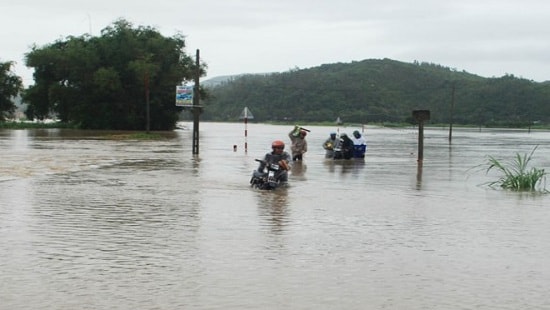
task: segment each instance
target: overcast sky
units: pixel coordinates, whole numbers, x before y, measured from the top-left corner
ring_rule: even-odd
[[[387,58],[407,62],[419,61],[433,63],[486,77],[498,77],[509,74],[536,81],[550,80],[550,1],[544,0],[336,0],[160,0],[153,1],[105,0],[79,0],[0,0],[0,45],[0,61],[16,61],[15,73],[23,78],[25,86],[32,84],[32,71],[24,66],[24,56],[34,44],[41,46],[69,36],[79,36],[90,33],[97,37],[103,29],[122,17],[136,26],[152,26],[169,38],[179,32],[186,36],[186,52],[194,57],[196,50],[200,49],[200,58],[208,64],[208,77],[246,73],[282,72],[298,68],[303,69],[331,63]]]

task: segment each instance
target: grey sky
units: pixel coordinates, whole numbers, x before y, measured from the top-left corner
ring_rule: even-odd
[[[152,1],[106,0],[85,1],[79,0],[20,0],[16,1],[0,0],[1,17],[0,22],[0,61],[16,61],[15,73],[23,77],[26,86],[32,83],[32,71],[24,67],[24,55],[34,43],[40,46],[71,35],[78,36],[88,33],[98,37],[101,30],[122,17],[137,26],[153,26],[167,37],[179,33],[186,35],[187,53],[194,56],[196,49],[200,49],[201,59],[208,63],[208,77],[245,73],[280,72],[296,68],[308,68],[324,64],[386,58],[407,62],[420,61],[433,63],[487,77],[498,77],[509,74],[537,81],[550,80],[550,0],[466,0],[456,1],[434,0],[333,0],[281,0],[275,1],[253,0],[163,0]]]

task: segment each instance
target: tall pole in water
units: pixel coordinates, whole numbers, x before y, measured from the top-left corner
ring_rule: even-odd
[[[430,119],[430,110],[414,110],[412,113],[414,118],[418,123],[419,127],[418,140],[418,146],[417,169],[417,187],[419,188],[421,187],[422,179],[423,155],[423,150],[424,146],[423,142],[424,138],[424,122]]]
[[[149,77],[149,73],[148,71],[145,75],[145,90],[146,110],[146,133],[149,134],[150,130],[150,86]]]
[[[430,120],[430,111],[428,110],[415,110],[414,109],[413,114],[414,119],[418,121],[419,126],[418,141],[418,156],[417,161],[422,164],[423,158],[423,152],[424,144],[423,146],[424,134],[424,121]]]
[[[448,136],[449,144],[452,140],[452,137],[453,121],[454,103],[455,93],[455,85],[453,82],[452,89],[451,103],[450,114],[450,119],[449,134],[449,138]]]
[[[197,49],[196,52],[195,76],[194,78],[193,101],[193,105],[192,109],[193,115],[193,138],[192,151],[193,155],[199,155],[199,116],[201,111],[199,104],[200,97],[199,90],[200,66],[199,53],[199,49]]]
[[[247,125],[248,117],[245,117],[244,119],[245,129],[244,133],[245,139],[245,144],[244,142],[245,149],[245,153],[247,153]]]

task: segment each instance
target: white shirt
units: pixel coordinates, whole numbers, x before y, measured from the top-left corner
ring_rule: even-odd
[[[366,145],[366,141],[364,137],[362,136],[358,137],[360,138],[355,138],[353,135],[352,138],[354,145]]]

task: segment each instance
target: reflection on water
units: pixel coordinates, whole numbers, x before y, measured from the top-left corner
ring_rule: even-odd
[[[248,123],[247,152],[243,149],[242,124],[202,123],[201,128],[201,147],[199,156],[191,155],[191,132],[183,129],[164,134],[163,140],[151,141],[105,139],[109,132],[64,130],[0,130],[0,291],[1,309],[414,309],[542,309],[548,306],[546,286],[550,278],[545,262],[550,254],[549,195],[491,190],[482,184],[497,177],[478,168],[489,155],[505,159],[538,147],[532,162],[537,168],[550,168],[550,148],[546,147],[549,132],[455,129],[451,145],[446,130],[425,129],[424,162],[416,162],[417,138],[415,129],[367,128],[365,133],[369,146],[365,160],[326,160],[321,145],[333,127],[312,127],[307,139],[311,146],[303,161],[294,163],[289,178],[290,187],[273,191],[254,190],[248,184],[251,173],[274,139],[285,140],[289,127]]]
[[[293,179],[303,181],[307,180],[306,174],[307,168],[307,164],[302,161],[297,161],[292,163],[292,165],[290,173],[291,174]]]
[[[423,160],[422,162],[421,160],[417,162],[417,171],[416,178],[417,182],[416,189],[420,190],[422,187],[422,182],[423,164]]]
[[[363,169],[365,166],[365,159],[360,159],[340,160],[324,159],[323,163],[331,174],[335,174],[336,173],[340,175],[331,175],[331,178],[338,179],[346,177],[346,174],[350,174],[356,177],[363,175]]]
[[[288,188],[280,188],[274,191],[258,191],[257,196],[259,213],[261,218],[273,233],[282,233],[285,227],[288,223],[289,204],[288,199]]]

